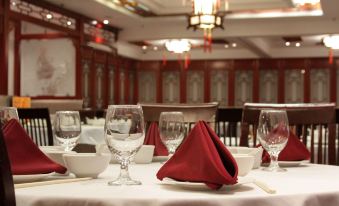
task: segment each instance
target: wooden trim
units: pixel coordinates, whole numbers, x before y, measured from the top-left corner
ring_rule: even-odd
[[[230,106],[234,106],[235,102],[235,75],[234,64],[234,60],[232,63],[231,69],[229,71],[229,79],[228,84],[229,90],[228,95],[229,93],[228,100],[228,105]]]
[[[337,85],[337,71],[339,68],[339,59],[334,59],[333,64],[329,66],[330,70],[330,101],[333,102],[337,102],[337,88],[338,90]],[[339,153],[338,151],[338,155],[339,157]],[[339,159],[338,160],[339,162]]]
[[[180,78],[180,103],[186,103],[187,91],[187,84],[186,86],[187,78],[187,72],[185,68],[183,67],[181,67]]]
[[[5,0],[5,1],[0,2],[2,4],[3,8],[3,14],[0,18],[1,22],[0,25],[2,25],[2,32],[0,35],[1,39],[0,40],[0,44],[1,48],[0,57],[0,94],[8,94],[8,36],[9,20],[8,16],[9,6],[9,1]]]
[[[309,103],[311,98],[310,97],[310,92],[311,94],[310,89],[310,65],[311,65],[309,60],[305,60],[304,63],[305,64],[304,69],[305,70],[304,77],[304,101],[305,103]]]
[[[285,74],[284,65],[284,61],[280,60],[278,62],[278,103],[284,103],[285,101]]]
[[[260,90],[259,86],[260,82],[259,65],[259,60],[255,60],[257,61],[253,62],[253,98],[252,96],[253,102],[259,102],[259,88]]]
[[[20,45],[21,27],[21,22],[19,21],[17,22],[15,22],[15,33],[14,52],[14,79],[17,81],[14,81],[14,94],[19,96],[20,95],[21,81],[21,75],[20,54]]]
[[[42,20],[26,15],[12,11],[9,11],[9,14],[10,18],[15,19],[20,21],[21,20],[30,22],[38,25],[52,29],[61,31],[69,34],[70,35],[77,37],[79,36],[78,32],[75,30],[70,29],[65,27]]]
[[[49,39],[66,38],[71,38],[72,36],[62,33],[51,33],[47,34],[22,34],[20,35],[18,40],[35,39]]]
[[[206,63],[205,61],[204,77],[204,102],[210,102],[211,96],[211,86],[210,88],[211,82],[210,84],[211,80],[211,74],[210,69],[206,68]]]
[[[163,93],[162,95],[163,91],[162,90],[163,86],[162,83],[163,85],[162,73],[160,69],[160,68],[156,70],[156,79],[157,77],[156,82],[156,102],[158,103],[162,103],[163,101]]]

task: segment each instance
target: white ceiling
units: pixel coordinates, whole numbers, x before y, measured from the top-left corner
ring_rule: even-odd
[[[276,9],[281,9],[285,10],[293,5],[292,0],[229,0],[229,11],[224,20],[224,30],[220,29],[213,30],[213,38],[224,39],[230,42],[237,42],[237,47],[224,48],[223,46],[214,46],[212,53],[204,53],[202,49],[193,49],[190,55],[192,59],[219,59],[228,58],[232,59],[247,58],[271,58],[294,57],[328,57],[328,49],[320,44],[322,38],[326,35],[339,33],[339,12],[336,11],[339,6],[339,0],[321,0],[323,14],[320,16],[319,12],[299,11],[276,13]],[[141,47],[130,43],[132,41],[145,41],[180,38],[188,38],[201,39],[203,35],[202,31],[195,32],[191,29],[186,29],[187,25],[187,20],[185,16],[143,17],[129,12],[125,9],[116,5],[110,0],[45,0],[52,3],[77,12],[98,20],[109,19],[112,26],[116,26],[123,29],[119,36],[118,45],[118,52],[122,55],[142,60],[149,60],[162,59],[163,53],[161,48],[157,51],[150,49],[145,52],[142,51]],[[183,0],[136,0],[145,5],[157,14],[166,15],[191,12],[191,1],[187,1],[183,6]],[[286,47],[282,37],[301,36],[302,40],[302,45],[298,48],[294,46]],[[263,17],[262,13],[256,14],[247,11],[259,10],[257,9],[274,11],[275,17]],[[167,54],[168,59],[177,59],[176,55]],[[334,55],[339,57],[339,52],[335,51]]]

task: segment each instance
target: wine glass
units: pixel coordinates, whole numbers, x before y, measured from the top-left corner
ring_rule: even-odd
[[[161,112],[159,119],[160,137],[162,141],[165,145],[166,146],[169,153],[169,157],[171,157],[175,152],[177,148],[181,143],[184,137],[184,116],[182,112]]]
[[[17,113],[17,108],[13,107],[0,107],[0,121],[1,125],[5,125],[9,120],[14,119],[18,120],[19,122],[18,111]]]
[[[80,116],[78,111],[57,111],[55,116],[54,127],[56,138],[59,142],[64,148],[64,152],[65,150],[67,152],[72,150],[76,144],[78,139],[79,139],[81,131],[81,125]]]
[[[115,180],[108,182],[109,185],[140,185],[142,182],[130,178],[128,168],[130,162],[142,145],[144,141],[145,136],[144,125],[144,121],[142,109],[140,105],[110,105],[107,111],[105,123],[105,140],[109,149],[115,158],[119,161],[121,170],[119,177]]]
[[[286,145],[288,140],[289,134],[289,125],[286,111],[282,110],[262,110],[259,117],[259,122],[257,130],[257,134],[259,138],[261,144],[265,150],[269,153],[271,161],[269,167],[263,169],[265,170],[270,171],[286,171],[286,169],[280,168],[278,162],[278,157],[280,152]]]

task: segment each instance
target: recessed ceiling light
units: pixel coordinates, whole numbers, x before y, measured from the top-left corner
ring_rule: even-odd
[[[16,6],[16,2],[15,3],[14,1],[10,3],[14,6]]]
[[[300,47],[301,45],[301,43],[300,42],[296,42],[295,45],[296,47]]]
[[[232,43],[232,47],[237,47],[237,44],[236,43]]]
[[[225,44],[224,46],[225,48],[229,48],[229,44]]]
[[[301,72],[301,74],[305,74],[305,69],[302,69]]]
[[[53,18],[52,14],[47,14],[46,17],[48,19],[52,19]]]
[[[154,51],[157,51],[158,49],[157,45],[156,47],[155,45],[153,48]]]
[[[96,20],[92,20],[91,23],[92,25],[96,25],[98,22]]]
[[[109,24],[109,20],[105,19],[104,21],[103,19],[103,24],[107,24],[105,25]]]
[[[288,41],[286,41],[285,44],[285,46],[290,46],[290,42]]]
[[[144,44],[142,47],[142,50],[146,50],[147,48],[146,44],[145,46]]]
[[[68,27],[69,26],[73,24],[72,23],[69,19],[67,22]]]

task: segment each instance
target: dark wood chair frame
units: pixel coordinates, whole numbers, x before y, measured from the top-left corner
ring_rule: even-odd
[[[19,108],[18,110],[18,114],[20,121],[20,122],[29,135],[30,135],[35,143],[40,146],[44,146],[48,145],[49,146],[53,145],[53,136],[52,125],[48,108]]]
[[[335,165],[336,163],[336,128],[335,105],[334,103],[318,104],[267,104],[245,103],[243,110],[241,129],[240,146],[248,146],[249,144],[250,124],[252,127],[253,145],[257,144],[256,130],[261,109],[283,109],[287,111],[290,126],[305,145],[310,143],[311,161],[313,164],[315,161],[315,150],[314,146],[315,142],[314,133],[316,126],[319,126],[319,132],[317,156],[317,163],[321,164],[325,163]],[[308,128],[311,128],[311,137],[310,142],[307,142]],[[322,131],[325,128],[325,135],[323,138]]]

